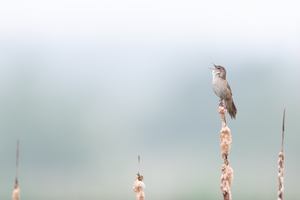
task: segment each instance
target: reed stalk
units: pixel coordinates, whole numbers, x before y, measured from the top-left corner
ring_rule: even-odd
[[[278,200],[283,200],[284,192],[284,162],[285,158],[284,149],[284,140],[285,122],[285,108],[283,114],[282,130],[281,147],[281,149],[278,156]]]
[[[16,154],[16,173],[14,186],[12,194],[12,200],[20,200],[20,190],[18,178],[19,174],[19,140],[17,141]]]
[[[229,156],[232,140],[231,131],[227,125],[226,120],[226,115],[225,117],[226,110],[223,106],[219,106],[218,112],[219,112],[221,120],[221,124],[222,124],[220,132],[220,144],[221,154],[223,161],[223,163],[221,169],[221,182],[220,187],[223,195],[223,199],[226,200],[230,200],[232,199],[231,188],[233,177],[233,170],[231,166],[230,167]]]

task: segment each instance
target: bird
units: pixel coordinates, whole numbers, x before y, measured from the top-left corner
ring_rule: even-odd
[[[213,77],[212,82],[214,92],[220,99],[220,105],[223,106],[225,102],[225,107],[227,110],[231,118],[234,119],[236,118],[237,110],[233,100],[231,88],[226,79],[226,70],[223,66],[217,65],[214,64],[214,67],[211,68]]]

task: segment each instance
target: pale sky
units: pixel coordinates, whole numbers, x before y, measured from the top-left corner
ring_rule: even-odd
[[[273,0],[261,1],[257,0],[253,1],[182,1],[160,0],[145,1],[135,0],[96,0],[92,1],[72,0],[63,0],[45,1],[29,0],[27,1],[2,1],[0,8],[0,36],[5,37],[23,37],[60,38],[62,39],[75,37],[84,38],[91,37],[101,39],[115,39],[120,37],[149,38],[162,38],[199,37],[203,40],[208,37],[217,36],[220,34],[232,40],[239,40],[256,39],[269,41],[274,39],[293,40],[297,39],[300,34],[300,25],[299,1],[271,1]]]

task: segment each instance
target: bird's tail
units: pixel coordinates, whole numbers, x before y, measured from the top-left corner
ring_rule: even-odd
[[[236,107],[232,98],[230,99],[225,100],[225,102],[226,108],[231,118],[235,119],[236,117],[237,111]]]

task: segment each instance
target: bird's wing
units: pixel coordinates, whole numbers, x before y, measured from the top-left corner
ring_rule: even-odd
[[[230,85],[229,85],[227,81],[227,87],[230,92],[231,97],[232,95],[232,93]]]

